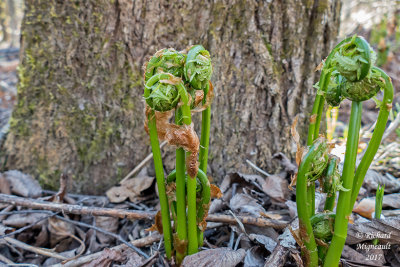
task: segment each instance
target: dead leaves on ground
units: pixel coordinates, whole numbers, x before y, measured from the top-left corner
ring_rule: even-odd
[[[142,176],[139,177],[135,177],[122,182],[120,186],[115,186],[108,190],[106,193],[107,196],[112,203],[120,203],[128,199],[132,202],[135,203],[141,200],[141,196],[142,192],[148,189],[153,185],[154,181],[154,177]]]
[[[186,257],[185,258],[182,264],[183,267],[208,267],[212,266],[225,267],[230,267],[235,266],[241,262],[245,258],[246,253],[244,249],[233,250],[228,248],[218,248],[214,249],[210,249]]]
[[[7,191],[11,191],[11,193],[21,196],[25,197],[34,198],[41,197],[42,189],[37,181],[32,176],[28,175],[16,170],[12,170],[0,174],[0,179],[4,179],[8,182],[3,181],[1,185],[8,185],[9,189],[2,187],[1,192],[3,193],[7,193]]]

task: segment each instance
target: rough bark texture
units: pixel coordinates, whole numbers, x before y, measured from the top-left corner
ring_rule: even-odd
[[[276,166],[270,157],[276,152],[293,153],[289,129],[294,116],[299,113],[303,126],[311,109],[314,83],[317,75],[314,70],[334,44],[339,22],[340,1],[324,0],[248,1],[201,1],[131,0],[43,1],[26,0],[26,13],[22,27],[22,62],[19,72],[18,102],[13,113],[10,132],[5,144],[9,168],[16,168],[35,175],[46,185],[56,186],[60,172],[69,171],[74,175],[75,191],[101,192],[123,176],[150,152],[149,140],[143,128],[143,91],[141,67],[149,55],[164,47],[182,49],[191,44],[202,44],[211,52],[214,68],[213,81],[215,92],[212,115],[212,128],[210,157],[210,172],[216,181],[225,173],[231,171],[249,171],[245,161],[249,159],[272,173]],[[170,148],[165,155],[168,169],[172,167],[174,154]]]

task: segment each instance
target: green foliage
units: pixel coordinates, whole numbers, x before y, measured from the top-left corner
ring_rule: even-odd
[[[332,238],[333,232],[333,228],[332,223],[328,220],[323,220],[313,225],[313,230],[315,238],[317,238],[324,241],[325,242],[329,242]]]
[[[179,96],[178,91],[175,85],[170,84],[160,81],[159,81],[150,87],[151,93],[146,99],[146,103],[153,109],[161,112],[170,110],[176,107],[179,100]]]
[[[173,246],[176,252],[176,261],[179,265],[187,254],[195,254],[203,242],[203,232],[205,228],[205,217],[208,212],[210,197],[210,185],[206,174],[208,143],[209,145],[210,113],[209,92],[210,92],[212,68],[209,52],[199,44],[190,48],[188,55],[173,49],[163,49],[155,53],[145,65],[145,73],[144,77],[145,83],[144,96],[148,110],[148,127],[153,154],[160,155],[157,131],[169,132],[169,136],[176,136],[173,140],[167,140],[178,147],[176,151],[176,170],[167,177],[168,187],[171,188],[173,181],[175,189],[166,190],[161,157],[154,157],[157,184],[159,192],[164,239],[167,257],[171,258]],[[192,132],[187,132],[188,127],[192,124],[191,111],[197,103],[202,103],[205,108],[202,115],[202,130],[200,147],[198,137]],[[154,111],[164,112],[175,109],[175,125],[171,125],[167,118],[156,126],[158,119]],[[169,210],[171,210],[175,231],[173,242],[171,242],[172,237]],[[198,99],[198,95],[196,90],[203,90],[202,99]],[[200,165],[196,157],[201,146],[204,151],[200,151]]]
[[[374,53],[367,42],[361,37],[353,36],[349,42],[342,44],[334,56],[332,63],[336,68],[338,72],[348,80],[353,82],[362,80],[367,76],[371,67],[374,63]]]
[[[319,259],[324,262],[324,266],[337,266],[339,262],[347,234],[347,228],[349,217],[366,173],[377,151],[381,141],[392,105],[393,97],[393,87],[390,79],[385,72],[374,66],[374,53],[367,42],[362,37],[354,36],[342,41],[332,50],[323,65],[319,82],[316,86],[318,90],[311,115],[308,138],[309,151],[302,160],[297,175],[296,198],[300,227],[301,238],[303,243],[302,252],[310,266],[318,266],[317,250]],[[325,101],[332,106],[337,106],[344,97],[353,101],[350,117],[344,165],[341,178],[337,169],[338,159],[328,155],[327,148],[319,134],[319,124],[324,107]],[[360,127],[361,127],[362,102],[374,97],[381,88],[384,92],[383,100],[379,105],[380,110],[374,131],[368,146],[357,168],[356,163]],[[315,186],[313,177],[319,177],[323,192],[327,194],[324,210],[333,211],[337,191],[340,191],[336,210],[333,236],[331,224],[328,220],[320,220],[316,223],[312,222],[313,218],[322,214],[313,215],[315,204]],[[316,244],[315,237],[328,243],[332,237],[328,250],[326,250],[326,245]]]
[[[317,144],[316,152],[312,159],[311,164],[310,170],[306,173],[307,181],[311,182],[315,181],[321,177],[324,173],[328,163],[328,145],[326,141],[326,139],[320,139],[321,141],[314,144]],[[305,154],[306,157],[309,154]]]
[[[342,83],[343,78],[341,75],[337,75],[335,78],[331,78],[331,81],[328,86],[326,94],[325,95],[326,101],[331,107],[339,106],[342,100],[343,100],[342,91],[343,84]],[[337,81],[332,81],[335,80]]]
[[[172,48],[164,49],[157,52],[153,55],[149,61],[145,66],[145,82],[152,77],[155,73],[170,73],[176,77],[183,78],[183,70],[186,58],[185,54],[178,52]]]
[[[357,82],[352,82],[344,80],[342,83],[342,88],[341,92],[344,97],[352,101],[364,101],[369,99],[376,95],[379,90],[384,87],[384,85],[381,80],[381,75],[377,70],[373,70],[368,76],[361,81]]]
[[[196,45],[189,50],[185,66],[184,74],[186,79],[194,89],[199,90],[204,90],[208,87],[208,83],[211,78],[212,72],[212,68],[210,55],[208,51],[204,49],[204,47],[200,45]]]

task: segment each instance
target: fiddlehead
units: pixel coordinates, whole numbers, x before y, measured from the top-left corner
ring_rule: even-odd
[[[197,90],[205,90],[208,86],[212,73],[212,68],[210,55],[208,51],[204,47],[200,45],[196,45],[191,47],[188,53],[184,70],[185,79],[189,82],[192,87]]]
[[[316,151],[314,156],[311,162],[310,170],[306,173],[306,175],[308,182],[309,183],[313,182],[317,180],[323,175],[328,164],[328,145],[326,141],[326,139],[321,138],[321,141],[317,151]]]
[[[313,230],[315,238],[317,238],[325,242],[329,242],[331,240],[333,233],[333,229],[335,214],[333,213],[320,213],[311,217],[310,221],[312,226],[313,226]]]
[[[353,82],[357,82],[363,80],[369,73],[371,67],[374,63],[373,55],[374,53],[364,38],[354,35],[351,40],[342,44],[339,48],[334,57],[332,61],[332,65],[335,66],[338,72],[349,81]]]
[[[146,118],[145,127],[147,131],[152,133],[156,132],[160,140],[166,140],[168,144],[177,146],[176,170],[176,183],[169,188],[176,186],[176,197],[171,199],[171,207],[176,225],[176,235],[174,235],[174,241],[176,252],[176,258],[178,265],[186,254],[186,242],[187,244],[187,253],[192,254],[197,252],[198,244],[202,244],[202,232],[205,228],[205,219],[210,199],[210,188],[208,180],[205,174],[207,163],[207,154],[209,141],[210,121],[210,105],[213,94],[213,90],[210,80],[212,72],[210,53],[199,44],[190,48],[187,55],[183,52],[178,52],[171,48],[158,51],[144,67],[145,90],[144,95],[146,102]],[[203,172],[199,171],[198,155],[200,146],[198,137],[194,130],[191,118],[191,112],[197,112],[202,110],[202,130],[200,160]],[[200,202],[196,204],[196,191],[201,188]],[[175,124],[169,122],[172,116],[174,108],[176,110],[175,117]],[[156,122],[157,131],[149,128]],[[163,184],[160,177],[156,184]],[[200,186],[196,186],[197,181],[201,181]],[[197,222],[201,230],[197,232]],[[158,168],[162,168],[162,164],[158,164]],[[186,215],[186,202],[187,204],[187,218]],[[184,177],[186,171],[188,178]]]
[[[336,81],[331,81],[328,86],[325,96],[325,97],[327,104],[333,107],[339,106],[344,97],[343,98],[342,91],[343,84],[342,82],[344,78],[340,75],[337,75],[335,79],[331,78],[331,79]]]
[[[327,148],[326,141],[322,138],[318,138],[320,139],[316,139],[303,158],[300,164],[297,175],[296,194],[296,199],[298,215],[299,219],[300,235],[305,247],[301,249],[305,259],[308,266],[318,266],[318,255],[317,248],[316,244],[310,219],[311,213],[311,204],[308,199],[307,189],[308,185],[308,178],[307,178],[311,171],[314,162],[315,165],[315,158],[320,158],[325,152]]]
[[[181,96],[181,92],[186,90],[181,79],[172,75],[168,73],[160,73],[153,76],[146,82],[145,86],[144,97],[148,106],[157,111],[163,112],[171,110],[176,108]]]
[[[176,77],[183,78],[184,65],[186,60],[186,55],[182,53],[178,52],[172,48],[164,49],[158,51],[152,56],[148,62],[144,67],[145,72],[144,77],[145,83],[154,75],[158,73],[170,73]]]
[[[327,194],[326,202],[325,203],[324,210],[328,211],[332,211],[334,207],[336,195],[337,190],[338,191],[349,191],[349,189],[343,188],[342,183],[340,175],[338,168],[339,158],[338,158],[334,156],[330,156],[328,165],[326,169],[326,173],[320,180],[320,181],[322,185],[322,192]]]
[[[352,101],[356,101],[361,102],[369,99],[376,95],[381,88],[382,81],[381,80],[381,76],[380,72],[375,69],[372,69],[370,74],[362,80],[358,82],[351,82],[345,80],[342,84],[342,88],[341,92],[344,97]]]

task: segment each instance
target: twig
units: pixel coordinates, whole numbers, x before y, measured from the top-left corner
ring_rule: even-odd
[[[155,261],[158,260],[155,258],[159,256],[159,252],[157,250],[155,253],[142,264],[137,267],[139,267],[152,266]]]
[[[124,182],[134,175],[138,173],[153,157],[153,153],[151,153],[141,162],[129,173],[119,182],[120,184]],[[167,144],[167,141],[165,141],[160,144],[160,149]]]
[[[100,252],[99,252],[78,258],[79,259],[72,260],[62,265],[61,264],[55,265],[53,266],[61,266],[65,267],[80,266],[84,264],[92,261],[96,259],[101,256],[102,252],[101,250]],[[130,243],[136,247],[140,248],[141,247],[145,247],[159,241],[161,239],[161,235],[157,233],[156,234],[150,235],[140,239],[135,240],[131,242]],[[109,249],[117,251],[122,251],[126,249],[128,247],[124,244],[113,247]]]
[[[0,261],[5,263],[8,264],[16,264],[4,256],[0,254]]]
[[[247,159],[246,158],[246,162],[254,169],[264,175],[268,177],[269,176],[270,176],[272,175],[268,173],[261,169],[249,160]]]
[[[39,254],[49,257],[55,258],[63,260],[67,260],[69,259],[59,254],[48,249],[35,247],[24,243],[13,238],[7,237],[3,238],[9,243],[25,250],[26,250]]]
[[[230,209],[229,211],[232,215],[235,220],[235,221],[239,226],[239,227],[243,233],[245,233],[247,235],[246,231],[242,222]]]
[[[237,216],[236,214],[236,217],[240,222],[244,224],[253,225],[261,227],[271,227],[278,230],[283,229],[287,226],[287,222],[283,221],[273,220],[262,218],[257,218],[249,216]],[[231,224],[236,224],[239,222],[233,216],[222,214],[209,214],[207,218],[206,217],[206,221],[213,222],[221,222]]]
[[[49,210],[59,212],[82,215],[105,216],[122,218],[133,219],[151,219],[155,217],[156,212],[149,212],[137,211],[106,208],[88,207],[86,206],[72,205],[60,203],[56,203],[44,201],[33,199],[1,194],[0,195],[0,203],[10,203],[14,205],[32,208],[37,209]]]
[[[0,221],[3,221],[5,217],[4,215],[1,215],[3,212],[8,212],[14,209],[14,206],[13,205],[9,205],[6,207],[0,212]]]
[[[153,219],[157,213],[153,212],[147,212],[139,211],[104,208],[82,206],[49,202],[27,198],[0,194],[0,203],[10,203],[14,205],[19,206],[53,211],[81,215],[104,216],[133,219]],[[257,218],[249,216],[236,216],[241,223],[263,227],[271,227],[275,229],[283,229],[288,223],[284,221],[274,220],[263,218]],[[231,224],[236,224],[237,222],[234,216],[222,214],[209,214],[205,221],[216,222],[221,222]]]

